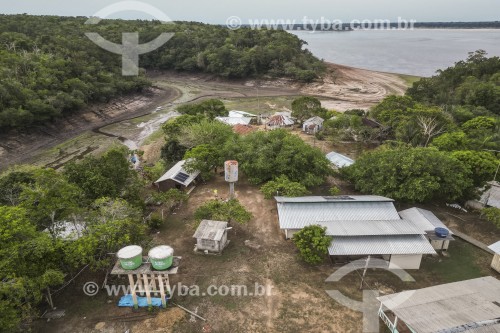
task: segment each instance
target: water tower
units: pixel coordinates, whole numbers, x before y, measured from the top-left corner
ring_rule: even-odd
[[[226,161],[224,165],[225,173],[225,181],[229,183],[230,189],[229,195],[230,199],[234,199],[234,185],[238,180],[238,161],[230,160],[231,161]]]

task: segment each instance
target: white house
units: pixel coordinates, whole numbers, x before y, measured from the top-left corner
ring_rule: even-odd
[[[328,250],[331,257],[335,262],[346,262],[369,256],[383,258],[389,262],[389,268],[414,269],[419,269],[423,254],[437,254],[426,237],[426,232],[410,221],[401,219],[391,199],[378,196],[311,196],[294,198],[282,197],[276,197],[279,222],[280,228],[288,239],[292,237],[294,233],[309,225],[320,225],[326,227],[326,234],[333,238]]]
[[[304,121],[302,129],[304,133],[305,132],[309,134],[314,134],[321,130],[323,126],[324,120],[323,118],[316,116],[315,116]]]

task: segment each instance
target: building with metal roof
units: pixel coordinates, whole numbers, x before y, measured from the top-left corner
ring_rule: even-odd
[[[252,119],[253,118],[247,117],[216,117],[215,119],[223,123],[231,126],[238,125],[248,125],[251,123]]]
[[[491,187],[490,188],[484,192],[479,201],[483,206],[487,206],[491,207],[500,208],[500,183],[496,181],[492,181],[487,184]]]
[[[188,187],[193,183],[200,173],[200,171],[189,172],[183,168],[187,160],[183,160],[178,162],[161,177],[154,183],[160,191],[166,191],[173,188],[184,189]]]
[[[197,251],[203,251],[220,253],[227,245],[229,243],[227,239],[228,222],[222,221],[202,220],[195,233],[192,237],[198,240],[195,249]]]
[[[326,228],[326,234],[332,237],[332,242],[329,248],[329,253],[335,261],[341,262],[356,259],[361,256],[380,256],[389,261],[389,268],[419,269],[423,254],[436,254],[432,246],[426,238],[426,231],[410,220],[400,218],[392,199],[384,197],[370,195],[368,196],[312,196],[291,198],[285,197],[275,197],[276,201],[280,228],[284,231],[286,238],[290,238],[304,227],[312,225],[319,225]]]
[[[340,168],[346,167],[351,165],[355,163],[356,162],[352,159],[348,157],[338,153],[334,152],[329,152],[331,153],[326,154],[326,157],[335,167]]]
[[[410,221],[421,230],[425,231],[426,235],[434,249],[440,251],[444,251],[448,250],[450,242],[454,240],[452,231],[432,212],[424,209],[414,207],[406,210],[400,211],[399,214],[402,218]],[[447,231],[445,238],[442,232],[443,229]],[[441,229],[441,233],[436,233],[436,228]]]
[[[272,116],[271,116],[267,122],[266,125],[269,129],[274,129],[292,126],[296,123],[296,122],[289,117],[285,115],[276,114]]]
[[[323,126],[324,120],[323,118],[316,116],[315,116],[304,121],[302,128],[303,132],[305,132],[309,134],[314,134],[321,130]]]
[[[256,115],[248,112],[236,110],[230,110],[228,116],[231,117],[248,117],[253,118],[258,116]]]
[[[494,256],[492,261],[491,263],[491,267],[495,270],[500,273],[500,241],[497,242],[489,246],[488,248],[494,252]]]
[[[379,315],[392,333],[401,332],[428,333],[456,333],[460,332],[471,333],[500,333],[500,281],[493,277],[489,276],[480,278],[446,284],[415,290],[411,290],[376,298],[380,301]]]

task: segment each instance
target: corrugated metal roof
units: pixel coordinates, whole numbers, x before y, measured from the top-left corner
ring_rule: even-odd
[[[248,112],[236,110],[230,110],[228,116],[231,117],[257,117],[257,115]]]
[[[267,126],[275,127],[286,126],[290,126],[294,124],[295,122],[290,118],[284,115],[273,115],[269,120],[267,123]]]
[[[322,202],[281,202],[279,200],[277,205],[278,209],[279,221],[281,229],[301,229],[306,226],[322,221],[367,221],[398,220],[399,216],[392,202],[346,201],[341,202],[335,201],[330,202],[326,201]]]
[[[338,153],[334,152],[331,152],[326,155],[327,159],[333,164],[339,168],[349,166],[355,163],[356,162],[352,159],[348,157]]]
[[[191,173],[187,172],[183,167],[186,162],[186,160],[182,160],[177,163],[170,169],[160,178],[154,183],[158,183],[162,182],[166,180],[173,180],[178,183],[185,186],[189,186],[189,185],[200,173],[200,171],[195,171]],[[179,179],[175,179],[176,177],[179,173],[183,173],[187,175],[189,177],[182,181]]]
[[[492,187],[486,191],[481,197],[480,202],[487,206],[496,207],[496,208],[500,208],[500,183],[498,182],[492,182],[494,181],[487,183]]]
[[[202,220],[193,237],[193,238],[210,240],[219,241],[221,240],[226,228],[227,228],[228,222],[220,221],[206,220]]]
[[[500,254],[500,241],[497,242],[487,247],[497,254]]]
[[[444,228],[450,231],[450,234],[453,234],[439,218],[438,218],[430,211],[414,207],[409,209],[405,210],[399,212],[399,215],[404,219],[411,221],[416,225],[423,231],[434,231],[436,227]]]
[[[306,120],[305,120],[303,124],[306,126],[310,124],[314,125],[318,125],[321,126],[323,124],[324,120],[323,118],[317,116],[310,118]]]
[[[334,237],[328,249],[330,255],[369,255],[412,254],[434,254],[436,253],[429,241],[422,235],[387,235],[385,236],[342,236]]]
[[[276,196],[275,199],[277,202],[298,203],[305,203],[340,202],[394,202],[394,200],[386,197],[371,195],[344,195],[340,196],[314,196],[292,197],[288,197]]]
[[[410,221],[398,219],[400,220],[369,221],[364,220],[362,221],[321,221],[316,223],[327,228],[326,233],[327,235],[336,236],[371,236],[378,235],[423,235],[426,233],[417,227]]]
[[[480,278],[435,286],[416,290],[403,292],[380,297],[377,298],[384,306],[398,316],[400,320],[412,327],[417,332],[445,332],[461,326],[500,318],[500,306],[494,303],[500,301],[500,281],[493,277],[489,276]],[[463,330],[455,332],[500,332],[500,325],[491,325],[480,329],[463,327]]]
[[[247,117],[216,117],[215,119],[219,121],[228,125],[234,126],[235,125],[249,125],[252,119],[253,118]]]

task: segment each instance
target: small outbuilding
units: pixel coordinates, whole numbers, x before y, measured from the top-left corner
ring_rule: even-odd
[[[266,126],[270,129],[274,129],[290,127],[294,125],[295,124],[294,120],[289,117],[285,115],[276,114],[269,118],[268,122],[267,120]]]
[[[208,220],[202,220],[194,235],[193,236],[197,241],[195,248],[195,251],[199,251],[211,253],[215,253],[220,254],[225,247],[230,243],[227,238],[228,222]]]
[[[423,209],[414,207],[403,211],[398,212],[401,218],[410,221],[420,229],[425,232],[428,240],[436,251],[444,251],[448,250],[450,242],[454,240],[452,231],[446,227],[446,226],[433,212]]]
[[[500,241],[497,242],[489,246],[488,248],[494,252],[494,256],[491,265],[491,267],[495,270],[500,273]]]
[[[496,181],[492,181],[487,184],[491,187],[485,192],[484,192],[480,200],[480,202],[483,206],[484,207],[491,207],[500,208],[500,183]]]
[[[333,166],[339,169],[345,167],[349,166],[355,163],[356,162],[352,159],[344,155],[335,152],[331,152],[326,155],[326,158],[330,161]]]
[[[320,117],[316,116],[315,116],[304,121],[302,131],[308,134],[315,134],[322,129],[324,121],[324,119]]]
[[[183,190],[191,186],[199,175],[201,171],[197,171],[189,172],[183,168],[187,160],[182,160],[177,163],[160,178],[154,183],[160,191],[167,191],[174,188]]]

